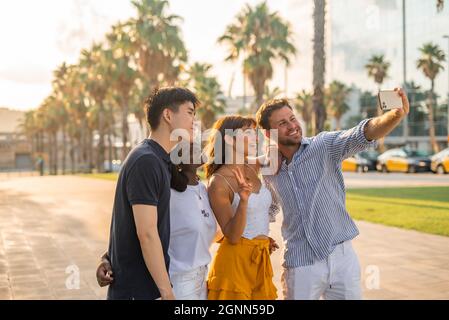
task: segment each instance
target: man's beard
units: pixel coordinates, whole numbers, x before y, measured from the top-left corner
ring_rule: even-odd
[[[285,146],[296,146],[301,143],[301,139],[297,142],[298,141],[293,141],[289,139],[279,139],[279,144]]]

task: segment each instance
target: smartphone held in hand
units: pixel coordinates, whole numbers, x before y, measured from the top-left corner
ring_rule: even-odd
[[[398,92],[393,90],[380,90],[378,94],[378,102],[380,107],[382,111],[388,111],[394,109],[402,109],[403,107],[402,99]]]

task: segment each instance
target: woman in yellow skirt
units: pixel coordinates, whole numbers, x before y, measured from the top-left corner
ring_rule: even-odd
[[[206,176],[209,180],[209,186],[208,191],[210,203],[224,236],[219,242],[220,246],[212,262],[208,278],[208,300],[271,300],[277,298],[277,292],[272,280],[273,274],[270,255],[278,246],[268,235],[270,219],[274,214],[273,195],[259,177],[260,164],[248,164],[248,158],[257,155],[258,137],[255,130],[256,126],[255,120],[248,117],[230,116],[221,119],[214,124],[214,129],[208,144],[208,153],[209,159],[205,166]],[[234,159],[230,165],[229,159]]]

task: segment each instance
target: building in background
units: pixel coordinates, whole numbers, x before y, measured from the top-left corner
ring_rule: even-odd
[[[0,171],[25,170],[32,170],[34,166],[34,162],[32,156],[31,144],[20,132],[20,124],[24,115],[23,111],[12,110],[5,108],[0,108]]]
[[[244,96],[229,97],[225,97],[225,101],[226,105],[225,113],[224,115],[229,115],[240,114],[245,115],[249,113],[250,113],[250,111],[251,107],[255,100],[255,96],[251,95],[251,96],[242,97]],[[223,115],[220,115],[216,118],[219,118]]]
[[[364,114],[362,103],[354,96],[361,95],[363,91],[369,91],[375,94],[378,86],[368,77],[364,66],[373,54],[384,54],[386,59],[391,63],[389,75],[382,87],[386,89],[404,85],[403,26],[403,13],[402,0],[340,0],[338,1],[329,1],[330,51],[330,69],[327,76],[331,80],[338,80],[359,88],[351,97],[349,104],[352,109],[343,117],[343,123],[349,123],[358,114]],[[438,44],[449,56],[447,40],[443,36],[449,33],[449,8],[445,8],[442,12],[437,13],[435,1],[406,0],[405,14],[406,18],[405,28],[406,32],[406,81],[418,84],[424,92],[430,88],[430,81],[424,77],[421,71],[416,69],[416,62],[420,54],[418,48],[429,41]],[[414,100],[409,118],[408,130],[402,125],[393,132],[385,141],[386,146],[408,145],[414,148],[425,149],[430,149],[427,119],[419,113],[425,113],[425,101]],[[448,142],[448,117],[447,112],[448,94],[449,96],[447,69],[436,78],[435,86],[439,108],[435,121],[437,140],[441,147],[446,147]]]

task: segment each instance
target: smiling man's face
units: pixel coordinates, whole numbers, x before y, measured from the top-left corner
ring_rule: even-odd
[[[278,144],[285,146],[292,146],[297,145],[301,142],[302,138],[302,129],[299,122],[296,117],[293,111],[288,107],[286,106],[274,111],[273,111],[269,119],[270,129],[278,129]]]

